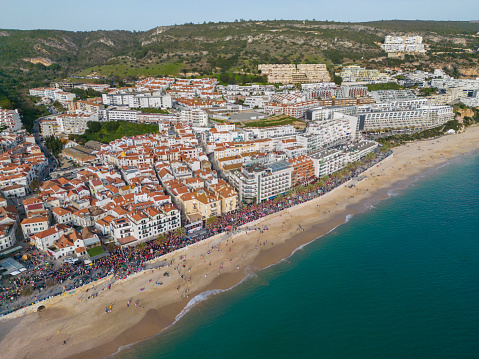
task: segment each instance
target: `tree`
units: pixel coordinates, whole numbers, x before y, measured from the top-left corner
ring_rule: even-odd
[[[100,131],[102,127],[102,125],[100,122],[94,121],[89,121],[88,120],[87,125],[88,128],[86,132],[89,134],[92,133],[96,133]]]
[[[161,245],[162,244],[163,244],[168,241],[166,240],[168,239],[166,235],[164,233],[160,233],[162,234],[159,234],[156,240],[157,243]]]
[[[58,139],[52,135],[46,138],[45,139],[45,145],[54,156],[56,156],[61,152],[63,148],[63,144],[60,139]]]
[[[342,84],[343,80],[341,76],[335,75],[333,79],[336,85],[337,84],[339,87]]]
[[[111,243],[111,242],[107,244],[106,247],[106,248],[109,253],[113,253],[115,249],[115,247],[114,243]]]
[[[211,226],[212,225],[216,224],[218,222],[218,218],[216,216],[212,215],[206,220],[206,224]]]
[[[57,100],[56,99],[53,103],[53,106],[59,111],[63,111],[65,109],[61,103]]]
[[[320,180],[315,183],[315,187],[319,189],[319,188],[324,187],[325,183],[321,178]]]
[[[174,232],[179,238],[183,238],[186,234],[186,232],[184,228],[180,227],[178,227]]]
[[[11,110],[15,108],[15,106],[13,102],[8,99],[1,99],[0,102],[0,108],[8,110]]]
[[[137,243],[136,247],[139,251],[143,250],[145,248],[145,244],[146,243],[142,242],[138,244]]]
[[[31,183],[30,184],[30,188],[33,192],[37,192],[39,189],[41,185],[41,182],[37,179],[33,179]]]

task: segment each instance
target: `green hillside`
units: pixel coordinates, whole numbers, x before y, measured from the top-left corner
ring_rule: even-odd
[[[363,23],[345,23],[310,21],[282,21],[240,21],[229,23],[188,24],[160,27],[145,32],[109,31],[78,32],[45,30],[26,31],[14,30],[0,30],[0,104],[7,99],[25,113],[24,122],[29,129],[32,119],[41,112],[26,96],[26,90],[31,87],[49,85],[50,82],[80,75],[104,77],[102,81],[114,84],[137,80],[149,76],[170,76],[211,75],[230,82],[264,81],[258,76],[257,65],[261,63],[326,63],[331,72],[338,70],[341,65],[357,63],[370,68],[401,67],[406,70],[444,68],[451,73],[478,76],[479,22],[408,21],[379,21]],[[408,56],[403,60],[387,58],[379,46],[385,36],[390,35],[421,35],[430,50],[425,56]]]

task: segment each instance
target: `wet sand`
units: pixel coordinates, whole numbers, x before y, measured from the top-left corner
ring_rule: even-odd
[[[116,352],[122,346],[137,342],[161,332],[175,321],[177,317],[194,297],[206,291],[230,288],[241,281],[250,273],[276,263],[290,256],[295,249],[318,238],[344,222],[349,215],[368,210],[371,204],[387,197],[390,190],[404,185],[428,169],[439,166],[457,156],[479,148],[479,127],[475,125],[462,134],[446,136],[437,139],[412,143],[394,149],[394,155],[363,174],[365,178],[360,181],[352,180],[356,187],[349,188],[344,185],[321,197],[243,226],[261,228],[268,227],[268,231],[251,230],[229,237],[222,235],[208,239],[182,250],[166,255],[159,260],[173,261],[170,266],[142,272],[124,280],[116,282],[111,289],[102,291],[95,298],[87,300],[86,288],[77,289],[76,293],[49,306],[42,312],[29,314],[14,320],[0,320],[0,351],[3,356],[11,358],[102,358]],[[105,313],[105,308],[109,309],[111,304],[111,312]],[[163,275],[166,271],[170,273],[168,277]]]

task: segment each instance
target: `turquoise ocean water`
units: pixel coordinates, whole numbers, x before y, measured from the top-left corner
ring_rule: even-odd
[[[464,157],[433,171],[390,198],[374,205],[372,209],[356,215],[348,222],[300,250],[285,261],[259,272],[229,291],[214,295],[196,305],[173,326],[160,335],[125,349],[115,357],[119,359],[194,358],[464,358],[479,358],[479,158],[477,154]]]

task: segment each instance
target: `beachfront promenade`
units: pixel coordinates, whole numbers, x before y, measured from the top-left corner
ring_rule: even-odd
[[[40,302],[50,303],[54,297],[67,295],[77,288],[86,284],[91,285],[96,281],[108,278],[112,280],[122,279],[144,270],[159,266],[158,262],[152,265],[147,263],[164,255],[222,233],[233,233],[245,225],[254,222],[267,216],[312,200],[325,194],[353,179],[359,177],[365,171],[392,155],[392,151],[378,152],[374,158],[366,161],[359,165],[326,178],[311,178],[294,188],[285,195],[254,205],[248,205],[219,217],[217,221],[207,226],[206,231],[198,235],[193,235],[189,237],[182,237],[175,233],[169,233],[164,242],[153,240],[141,246],[122,248],[116,250],[108,257],[97,260],[91,265],[84,265],[76,266],[69,264],[64,264],[59,268],[50,268],[40,266],[26,274],[11,279],[9,285],[0,292],[0,315],[4,316],[15,311],[35,304],[34,309],[38,307]],[[33,288],[33,294],[26,296],[24,295],[26,287]],[[47,295],[41,296],[44,289]],[[41,292],[36,288],[44,288]],[[80,279],[88,278],[86,282]],[[50,288],[46,291],[48,283]],[[66,286],[67,281],[70,285]]]

